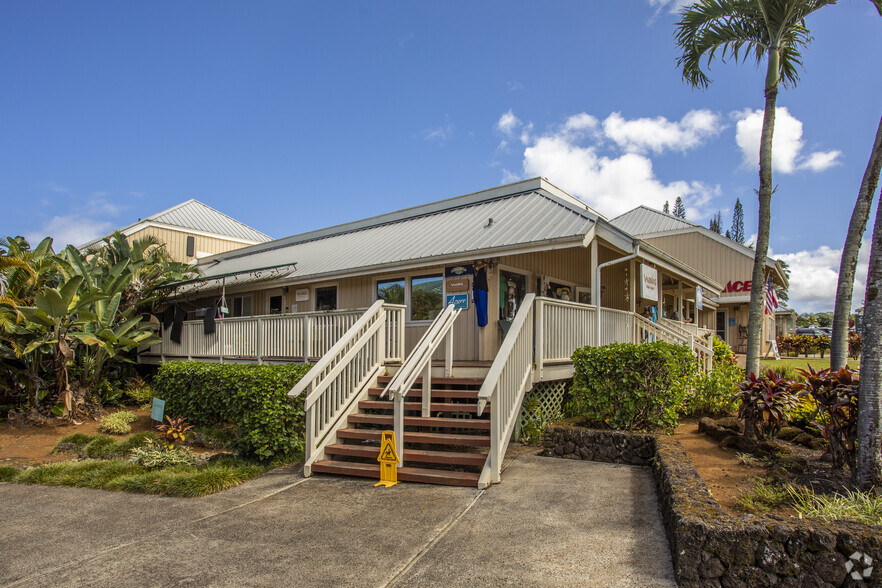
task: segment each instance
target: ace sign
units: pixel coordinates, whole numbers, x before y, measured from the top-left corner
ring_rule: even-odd
[[[645,300],[658,302],[659,298],[658,277],[657,269],[648,266],[644,264],[640,264],[640,297]]]

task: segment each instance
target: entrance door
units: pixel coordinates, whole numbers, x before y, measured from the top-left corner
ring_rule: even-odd
[[[724,342],[728,343],[726,335],[728,330],[727,321],[727,313],[724,311],[717,311],[716,316],[716,336]]]

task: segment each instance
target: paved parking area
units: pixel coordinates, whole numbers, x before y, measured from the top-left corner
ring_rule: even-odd
[[[509,462],[501,483],[485,490],[402,483],[390,489],[374,488],[371,481],[323,476],[303,479],[297,470],[283,468],[230,491],[197,500],[0,483],[0,585],[5,586],[451,586],[497,585],[602,586],[676,586],[650,473],[644,468],[554,459],[521,453]]]

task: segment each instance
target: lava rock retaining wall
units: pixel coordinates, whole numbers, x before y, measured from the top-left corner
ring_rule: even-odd
[[[848,522],[833,523],[746,515],[734,517],[725,512],[712,496],[680,443],[670,437],[585,429],[576,427],[549,427],[544,436],[544,455],[568,458],[637,465],[651,465],[657,486],[662,514],[671,550],[675,574],[680,585],[686,587],[783,587],[882,586],[882,527]],[[846,567],[849,559],[856,551],[873,559],[873,571],[868,579],[854,580]],[[864,561],[852,563],[852,570],[863,571],[867,567]]]

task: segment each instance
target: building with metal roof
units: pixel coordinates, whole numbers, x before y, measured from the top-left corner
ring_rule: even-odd
[[[611,220],[611,224],[629,233],[680,260],[723,285],[722,292],[712,300],[718,305],[714,322],[719,337],[728,343],[737,351],[746,351],[750,294],[755,253],[753,249],[702,226],[646,206],[640,206]],[[778,286],[785,289],[789,286],[787,273],[777,260],[766,258],[766,274]],[[775,314],[767,314],[764,321],[764,351],[776,334]]]
[[[137,239],[146,236],[154,236],[164,243],[172,258],[177,261],[190,262],[200,258],[272,240],[269,236],[197,200],[191,199],[177,205],[137,221],[118,230],[131,239]],[[102,244],[107,235],[80,246],[82,251]]]

